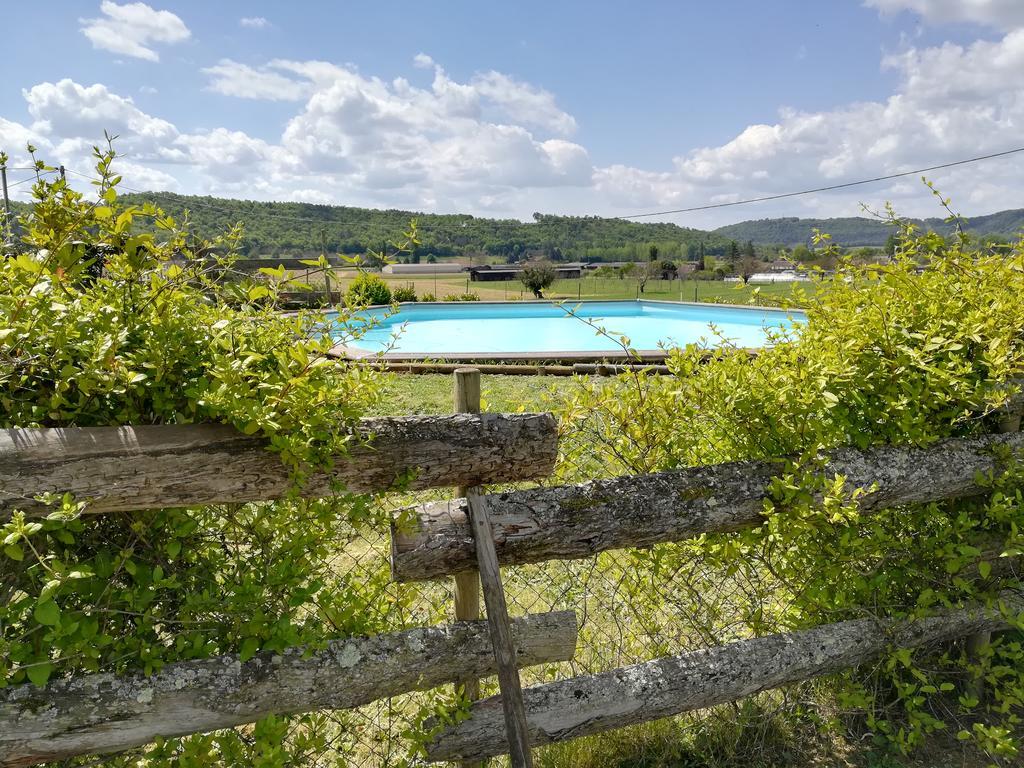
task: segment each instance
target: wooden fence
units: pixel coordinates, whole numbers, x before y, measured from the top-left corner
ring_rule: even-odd
[[[306,496],[326,496],[341,486],[354,493],[459,486],[463,498],[417,506],[411,528],[391,530],[392,576],[400,582],[460,576],[456,624],[333,641],[318,652],[261,653],[244,663],[232,656],[169,664],[155,676],[96,674],[55,680],[40,689],[27,684],[0,689],[0,766],[24,766],[82,755],[122,751],[154,740],[250,723],[266,715],[349,708],[402,693],[499,674],[501,695],[473,702],[469,719],[437,730],[428,747],[428,759],[471,761],[511,751],[514,765],[530,765],[530,746],[570,739],[735,700],[757,692],[860,665],[892,646],[917,647],[1002,628],[1001,611],[967,606],[908,623],[862,619],[752,639],[520,690],[517,668],[570,660],[576,651],[576,618],[571,611],[529,615],[509,622],[497,566],[579,558],[610,549],[642,546],[756,526],[779,461],[742,462],[487,495],[478,486],[540,478],[551,472],[557,452],[557,426],[550,414],[480,415],[473,374],[462,373],[456,415],[366,420],[352,431],[351,450],[328,472],[311,477],[302,488]],[[277,499],[290,492],[290,473],[263,442],[218,425],[77,429],[20,429],[0,431],[0,521],[17,509],[40,515],[47,508],[35,498],[43,492],[68,493],[87,503],[85,513]],[[1018,417],[1003,419],[1001,434],[944,442],[924,448],[842,449],[830,455],[820,471],[829,479],[842,474],[850,486],[871,489],[860,499],[863,511],[979,493],[979,477],[995,471],[1024,448]],[[489,623],[472,619],[479,615],[475,570],[483,583]],[[1017,613],[1024,609],[1024,597],[1007,592],[1000,608]]]

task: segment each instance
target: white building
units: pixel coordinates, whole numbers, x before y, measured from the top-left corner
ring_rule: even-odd
[[[457,262],[443,262],[432,264],[428,263],[410,264],[387,264],[381,271],[385,274],[401,276],[447,274],[457,274],[466,270],[466,266]]]

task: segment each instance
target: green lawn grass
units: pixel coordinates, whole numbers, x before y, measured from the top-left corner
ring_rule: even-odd
[[[481,377],[481,401],[484,410],[494,412],[535,412],[549,410],[556,406],[560,397],[575,385],[573,377],[551,376],[508,376],[486,375]],[[449,374],[392,374],[387,377],[383,391],[383,397],[373,410],[382,415],[439,414],[453,412],[453,376]]]

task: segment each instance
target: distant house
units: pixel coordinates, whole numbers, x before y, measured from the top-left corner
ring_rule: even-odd
[[[382,271],[384,274],[413,276],[413,275],[455,274],[463,272],[468,268],[464,265],[457,262],[443,262],[432,264],[428,263],[410,264],[389,264],[383,267]]]
[[[798,266],[796,262],[786,259],[776,259],[769,264],[768,269],[769,272],[777,273],[784,272],[795,272]]]
[[[503,265],[497,266],[485,265],[468,268],[471,281],[476,282],[504,281],[517,279],[522,267],[515,265]]]

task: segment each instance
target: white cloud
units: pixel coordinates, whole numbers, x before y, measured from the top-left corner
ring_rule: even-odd
[[[311,92],[311,83],[286,76],[268,67],[256,68],[228,59],[223,59],[217,64],[201,71],[211,78],[207,89],[215,92],[234,97],[267,100],[300,100]]]
[[[317,80],[314,91],[302,111],[289,122],[282,137],[282,148],[308,168],[346,175],[375,190],[433,186],[453,195],[465,195],[468,199],[519,187],[572,186],[589,185],[592,169],[585,148],[562,139],[536,138],[526,126],[533,122],[546,123],[549,128],[566,129],[569,118],[554,107],[550,94],[492,73],[467,83],[456,82],[437,66],[429,89],[415,87],[402,78],[389,83],[374,77],[366,77],[349,68],[322,69],[322,65],[277,62],[276,66]],[[511,119],[508,114],[521,103],[538,103],[539,118],[529,120]],[[509,120],[487,120],[487,111]],[[423,195],[437,195],[424,189]]]
[[[918,14],[926,21],[939,24],[944,23],[970,22],[1005,30],[1011,30],[1024,25],[1024,3],[1019,0],[865,0],[865,5],[875,8],[884,14],[890,14],[902,11],[908,11]]]
[[[884,102],[863,102],[824,112],[783,111],[777,124],[751,126],[722,146],[696,150],[676,160],[677,169],[684,180],[710,187],[728,185],[774,192],[807,185],[808,180],[838,180],[889,173],[1005,149],[1020,142],[1019,127],[1024,119],[1024,84],[1019,77],[1024,68],[1024,30],[1011,33],[999,42],[979,41],[966,48],[949,44],[921,50],[913,49],[885,59],[882,66],[899,71],[901,83],[896,93]],[[759,172],[765,181],[756,181]]]
[[[118,158],[115,162],[115,170],[124,178],[127,185],[136,189],[158,191],[180,191],[182,186],[174,175],[153,167]]]
[[[474,77],[471,86],[483,97],[489,99],[502,110],[507,117],[515,122],[549,130],[560,135],[571,135],[576,129],[576,122],[573,117],[559,108],[553,94],[541,88],[517,81],[507,75],[492,71]]]
[[[29,113],[36,121],[32,127],[35,132],[56,139],[82,139],[89,143],[102,140],[104,131],[121,137],[119,143],[121,150],[142,157],[157,158],[175,154],[169,147],[178,137],[178,130],[168,121],[148,115],[136,107],[131,99],[115,94],[102,84],[83,86],[69,79],[64,79],[56,83],[45,82],[23,91]]]
[[[268,27],[270,23],[266,18],[257,16],[258,17],[244,17],[239,20],[240,26],[247,28],[260,29]]]
[[[288,123],[277,147],[261,146],[260,159],[274,155],[274,174],[284,185],[303,183],[302,189],[311,189],[309,180],[317,177],[336,190],[351,186],[365,195],[412,199],[422,206],[443,197],[459,196],[464,205],[475,205],[480,198],[498,199],[518,187],[589,186],[593,170],[585,149],[562,138],[576,127],[572,117],[557,107],[554,97],[548,92],[494,71],[482,74],[465,83],[454,80],[423,53],[413,63],[435,69],[430,87],[417,87],[402,77],[389,82],[359,73],[355,68],[321,61],[273,60],[257,67],[226,59],[205,70],[211,90],[236,97],[272,100],[305,100],[305,105]],[[552,137],[534,136],[530,129],[536,127]],[[224,168],[217,168],[218,179],[227,180]],[[234,134],[230,141],[243,142],[242,135]]]
[[[159,55],[149,44],[156,43],[174,44],[186,40],[191,36],[190,31],[181,19],[173,13],[164,10],[158,11],[142,2],[119,5],[108,0],[101,3],[100,10],[104,17],[80,20],[82,33],[92,42],[93,47],[151,61],[159,61]]]
[[[0,150],[6,153],[9,158],[9,165],[13,167],[26,167],[30,165],[31,159],[27,151],[27,145],[32,144],[39,150],[39,159],[50,160],[49,154],[53,148],[50,142],[42,135],[28,127],[17,122],[0,117]]]
[[[212,131],[202,134],[189,134],[181,136],[177,143],[183,150],[187,150],[188,162],[201,168],[203,172],[226,182],[238,182],[255,175],[262,164],[274,156],[274,149],[264,141],[251,137],[241,131],[231,131],[224,128],[217,128]]]

